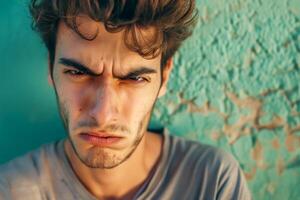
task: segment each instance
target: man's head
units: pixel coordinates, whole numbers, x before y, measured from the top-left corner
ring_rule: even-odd
[[[41,1],[33,1],[31,5],[31,12],[34,19],[34,26],[41,36],[49,52],[49,79],[53,84],[62,118],[74,150],[81,161],[88,166],[94,168],[113,168],[125,161],[134,151],[140,142],[148,125],[152,110],[157,98],[165,93],[168,78],[172,68],[171,58],[179,47],[182,41],[190,35],[195,21],[194,2],[187,0],[157,0],[115,1],[109,0],[105,1],[85,0],[43,0]],[[106,140],[107,144],[92,136],[104,133],[119,137],[122,139],[111,138]]]

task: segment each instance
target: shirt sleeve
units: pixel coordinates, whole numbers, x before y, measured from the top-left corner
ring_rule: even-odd
[[[226,155],[227,159],[226,165],[222,166],[218,187],[217,198],[215,199],[220,200],[250,200],[252,199],[251,194],[248,188],[246,180],[242,171],[239,166],[238,162],[230,155]]]

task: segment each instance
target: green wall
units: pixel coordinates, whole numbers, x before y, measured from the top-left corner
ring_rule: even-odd
[[[0,164],[8,160],[27,151],[38,147],[42,143],[57,139],[64,136],[62,123],[60,123],[55,102],[55,97],[53,92],[47,82],[47,53],[40,40],[33,32],[30,27],[31,23],[30,15],[27,10],[27,1],[13,0],[11,1],[0,1],[0,74],[0,85],[1,89],[0,98]]]
[[[245,174],[255,199],[267,200],[300,199],[300,191],[297,187],[300,183],[300,22],[300,0],[197,0],[200,20],[193,36],[175,57],[175,66],[169,86],[169,93],[158,102],[154,111],[151,126],[153,127],[166,126],[173,134],[218,146],[232,153],[239,162]],[[30,29],[30,20],[25,1],[0,1],[0,55],[1,59],[0,130],[0,164],[43,143],[63,137],[64,133],[57,111],[54,94],[47,82],[47,53],[38,37]]]

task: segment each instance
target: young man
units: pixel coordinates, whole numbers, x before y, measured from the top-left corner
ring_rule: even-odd
[[[172,57],[184,39],[190,35],[195,23],[196,15],[195,6],[193,0],[152,0],[124,1],[68,0],[43,0],[33,1],[30,7],[36,29],[40,34],[49,52],[49,82],[53,85],[60,111],[68,136],[65,140],[46,145],[39,149],[6,164],[0,168],[0,198],[7,199],[127,199],[179,199],[251,199],[244,178],[237,162],[229,155],[222,151],[209,146],[171,136],[165,130],[160,134],[148,131],[147,127],[155,101],[166,92],[166,87],[172,67]]]

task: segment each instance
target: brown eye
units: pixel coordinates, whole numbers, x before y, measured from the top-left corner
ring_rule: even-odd
[[[130,77],[129,79],[136,82],[141,82],[148,81],[144,78],[139,76],[134,76],[136,77]]]
[[[85,73],[79,70],[67,70],[63,73],[73,76],[80,76],[85,74]]]

